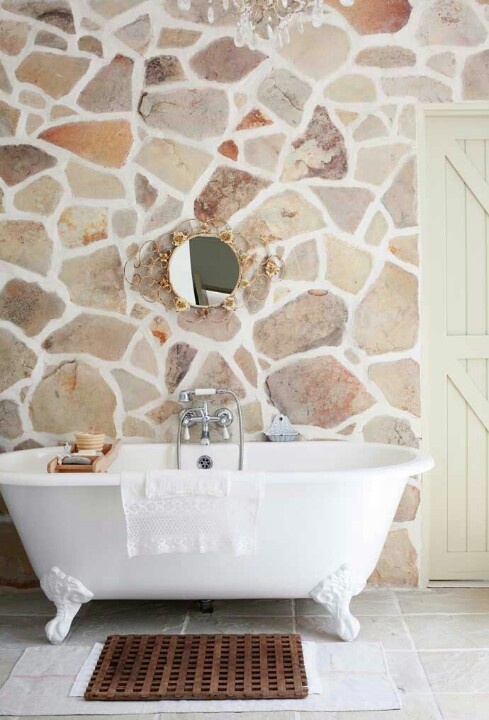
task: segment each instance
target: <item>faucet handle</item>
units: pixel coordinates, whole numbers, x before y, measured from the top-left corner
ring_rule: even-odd
[[[230,435],[227,427],[226,426],[222,426],[222,435],[224,440],[227,441],[230,439]]]

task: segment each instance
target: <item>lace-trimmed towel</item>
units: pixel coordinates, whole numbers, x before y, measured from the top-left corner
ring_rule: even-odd
[[[121,490],[127,529],[127,547],[129,557],[167,553],[217,553],[237,555],[255,554],[256,550],[257,521],[262,494],[262,474],[244,472],[206,475],[207,480],[197,473],[186,473],[179,470],[147,476],[143,473],[122,473]],[[183,493],[173,492],[178,485],[181,472]]]

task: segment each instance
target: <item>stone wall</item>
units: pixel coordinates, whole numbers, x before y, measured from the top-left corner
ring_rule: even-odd
[[[206,3],[195,2],[190,14],[181,13],[171,0],[3,0],[0,21],[0,196],[0,258],[2,262],[0,297],[0,433],[4,450],[34,447],[59,441],[67,431],[95,426],[108,434],[145,441],[175,439],[175,393],[185,385],[223,385],[233,387],[243,400],[247,439],[256,439],[277,408],[286,412],[307,437],[419,445],[418,233],[417,224],[415,103],[489,97],[488,0],[358,0],[353,9],[330,0],[330,23],[316,30],[309,24],[282,51],[262,42],[256,51],[233,46],[232,31],[218,10],[216,26],[206,24]],[[287,275],[260,303],[252,298],[225,323],[192,323],[161,306],[147,304],[123,282],[123,265],[135,244],[169,231],[182,219],[195,215],[206,221],[227,220],[251,240],[265,232],[286,261]],[[417,584],[420,546],[420,488],[414,479],[408,486],[373,581],[407,586]],[[5,509],[0,510],[0,582],[26,586],[34,581]]]

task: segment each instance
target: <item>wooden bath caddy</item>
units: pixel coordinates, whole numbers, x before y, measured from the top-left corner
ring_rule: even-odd
[[[54,458],[47,464],[47,473],[81,473],[79,472],[99,473],[106,472],[112,463],[116,458],[119,452],[121,445],[121,440],[118,440],[113,443],[104,444],[102,451],[103,455],[91,456],[86,455],[93,461],[90,465],[70,464],[58,464],[58,459]],[[72,448],[72,452],[77,452],[77,447],[75,443]]]

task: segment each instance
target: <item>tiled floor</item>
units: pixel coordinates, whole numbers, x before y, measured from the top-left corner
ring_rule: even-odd
[[[423,591],[366,591],[352,601],[352,608],[362,624],[359,640],[369,641],[380,640],[384,645],[390,670],[402,697],[403,711],[368,713],[306,713],[303,718],[294,717],[295,713],[269,713],[275,717],[266,720],[489,720],[489,588],[451,589]],[[196,603],[183,602],[115,601],[93,602],[83,607],[73,624],[71,633],[65,642],[72,644],[89,644],[112,632],[222,632],[265,631],[288,632],[296,630],[305,638],[324,642],[339,641],[330,631],[330,620],[322,608],[309,600],[264,601],[216,601],[214,615],[201,615]],[[0,593],[0,685],[4,682],[24,647],[46,643],[43,628],[52,611],[52,605],[38,592]],[[229,720],[265,720],[262,714],[253,719],[246,714],[221,715],[161,716],[162,720]],[[126,716],[125,720],[134,720],[135,716]]]

